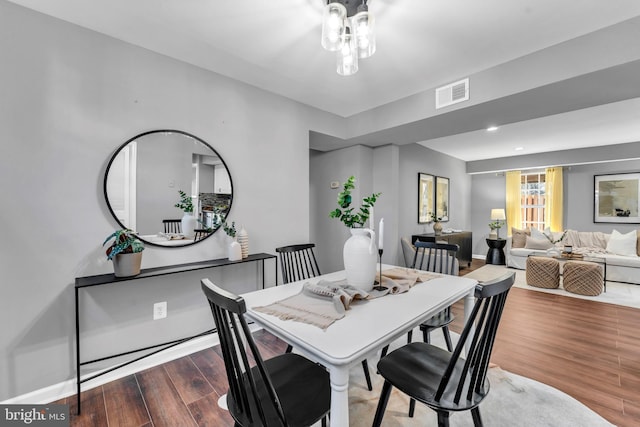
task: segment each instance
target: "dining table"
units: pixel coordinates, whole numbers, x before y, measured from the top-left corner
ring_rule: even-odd
[[[426,281],[415,284],[408,292],[389,294],[381,297],[355,300],[350,304],[343,317],[324,329],[301,321],[285,320],[255,309],[277,302],[300,293],[305,283],[315,284],[322,280],[339,282],[347,277],[344,270],[308,279],[241,294],[246,303],[247,317],[260,327],[293,346],[294,351],[324,366],[329,371],[331,392],[330,427],[344,427],[349,425],[349,405],[348,401],[349,379],[349,370],[377,352],[443,309],[464,298],[465,321],[470,314],[475,300],[474,293],[478,282],[473,279],[456,276],[441,275]],[[402,268],[396,266],[383,264],[381,268],[384,277],[384,270]]]

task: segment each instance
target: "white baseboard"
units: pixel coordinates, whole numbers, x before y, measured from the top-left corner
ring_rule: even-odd
[[[191,354],[219,344],[218,334],[214,333],[195,339],[160,352],[86,382],[82,384],[82,392],[135,373]],[[4,401],[0,403],[5,404],[44,404],[53,402],[76,394],[76,378],[39,389]],[[94,375],[98,372],[92,372],[84,377]],[[254,331],[260,328],[252,327]]]

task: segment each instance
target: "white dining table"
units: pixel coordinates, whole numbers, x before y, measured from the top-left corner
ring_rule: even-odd
[[[343,318],[338,320],[325,330],[315,326],[297,321],[287,320],[253,310],[254,307],[264,306],[300,292],[305,282],[315,283],[322,279],[333,281],[345,279],[345,271],[340,271],[309,279],[243,294],[247,308],[247,317],[269,332],[292,345],[296,352],[326,367],[330,373],[331,393],[330,427],[344,427],[349,425],[349,413],[348,394],[350,369],[409,331],[441,310],[464,297],[465,320],[472,310],[476,280],[455,276],[445,276],[417,283],[409,292],[353,302]],[[383,264],[383,270],[396,267]]]

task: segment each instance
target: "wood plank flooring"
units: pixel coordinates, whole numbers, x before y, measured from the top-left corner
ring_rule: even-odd
[[[619,427],[640,426],[640,310],[521,289],[513,287],[507,302],[491,360],[506,370],[550,385],[574,397]],[[71,426],[111,427],[210,426],[220,427],[233,426],[231,416],[217,405],[218,398],[226,392],[227,386],[223,363],[218,347],[213,347],[83,392],[82,397],[82,415],[75,416],[75,395],[56,403],[70,403]],[[255,335],[265,359],[285,351],[286,344],[269,334],[259,330]],[[451,329],[460,331],[463,305],[459,303],[453,307],[458,319]],[[462,270],[461,275],[483,266],[484,261],[474,260],[471,267]]]

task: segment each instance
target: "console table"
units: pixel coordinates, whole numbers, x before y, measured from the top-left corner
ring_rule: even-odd
[[[460,231],[462,232],[443,233],[436,235],[432,233],[414,235],[413,234],[411,240],[413,244],[417,241],[432,242],[445,242],[451,244],[457,244],[459,247],[456,257],[458,258],[461,268],[465,264],[469,267],[471,266],[472,256],[472,232],[468,231]]]
[[[142,269],[139,275],[128,277],[117,277],[113,274],[105,274],[75,278],[75,313],[76,347],[77,411],[79,415],[81,410],[81,384],[105,374],[155,354],[159,352],[186,342],[190,340],[216,332],[214,328],[192,336],[112,355],[89,361],[82,361],[81,354],[79,308],[79,290],[83,288],[112,284],[118,282],[136,280],[186,272],[204,269],[254,262],[261,262],[262,272],[262,288],[265,289],[265,260],[273,259],[275,263],[275,283],[278,284],[278,262],[276,256],[268,253],[250,254],[248,257],[238,261],[231,261],[227,259],[218,259],[160,267]],[[156,349],[151,352],[119,364],[109,369],[80,380],[80,367],[86,365],[151,349]]]

